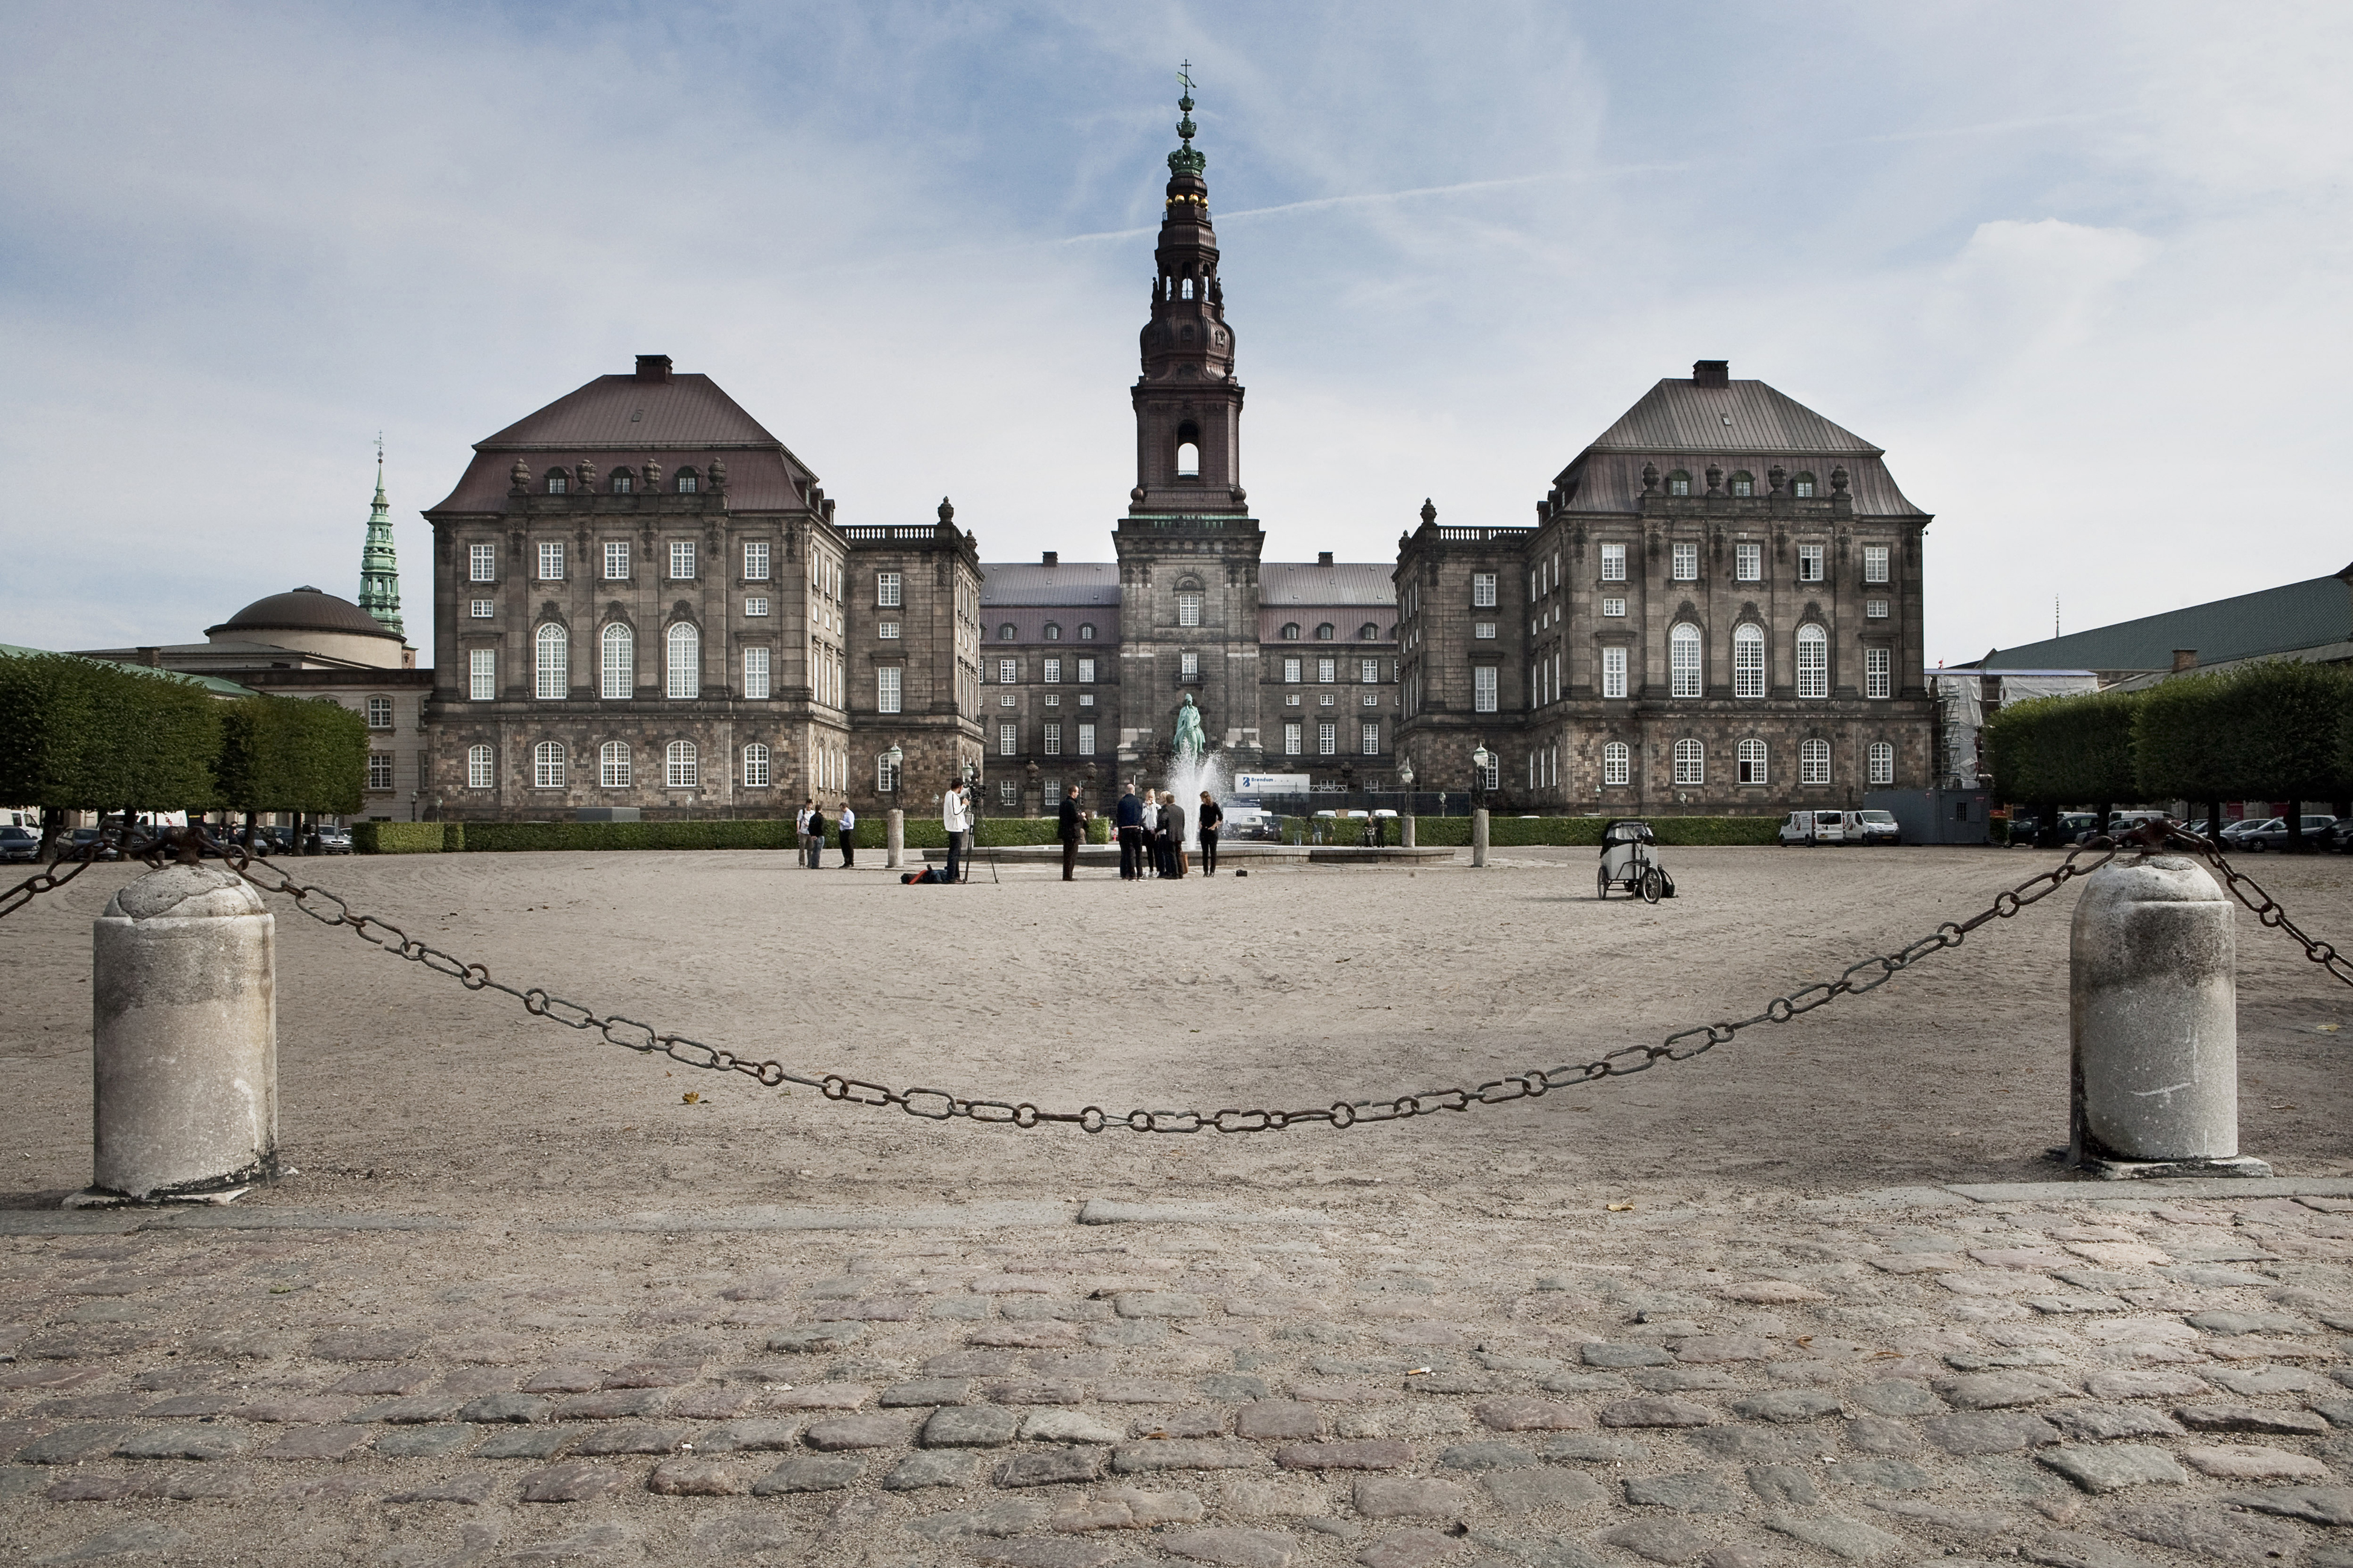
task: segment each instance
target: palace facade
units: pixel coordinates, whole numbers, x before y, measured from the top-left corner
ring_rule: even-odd
[[[1308,773],[1317,788],[1395,788],[1408,762],[1418,790],[1499,790],[1509,809],[1641,814],[1778,811],[1931,782],[1931,707],[1922,678],[1920,534],[1930,519],[1903,497],[1876,447],[1776,391],[1708,361],[1656,386],[1556,476],[1532,526],[1441,525],[1429,501],[1391,563],[1271,562],[1240,477],[1243,390],[1188,95],[1170,168],[1133,405],[1136,476],[1107,562],[987,563],[944,499],[934,521],[871,524],[841,521],[810,469],[711,380],[647,354],[483,440],[452,494],[425,514],[434,526],[434,689],[427,707],[434,816],[547,820],[622,805],[649,817],[790,815],[802,801],[930,812],[951,779],[977,771],[990,811],[1047,811],[1071,783],[1096,806],[1166,764],[1176,709],[1188,694],[1232,770]],[[1478,781],[1472,757],[1483,745],[1497,761]]]

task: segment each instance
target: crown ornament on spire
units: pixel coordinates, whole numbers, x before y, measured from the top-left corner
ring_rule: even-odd
[[[1182,117],[1176,126],[1183,144],[1166,156],[1172,176],[1186,174],[1201,175],[1206,166],[1206,156],[1192,147],[1191,142],[1199,128],[1190,116],[1194,105],[1188,59],[1180,68],[1177,77],[1181,90],[1179,106]]]

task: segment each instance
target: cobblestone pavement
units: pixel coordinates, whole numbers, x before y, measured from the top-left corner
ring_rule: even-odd
[[[2353,1195],[2342,1181],[1709,1197],[1646,1187],[1611,1205],[1564,1190],[1549,1214],[1433,1221],[1358,1205],[1172,1223],[1145,1210],[1066,1205],[821,1216],[758,1208],[563,1223],[303,1211],[290,1184],[238,1208],[144,1216],[0,1212],[0,1540],[14,1560],[445,1565],[504,1563],[1176,1564],[1537,1565],[2026,1561],[2065,1568],[2227,1563],[2353,1565]]]

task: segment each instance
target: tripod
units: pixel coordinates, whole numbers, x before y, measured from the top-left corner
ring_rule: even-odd
[[[983,819],[981,771],[978,763],[966,763],[965,782],[972,805],[971,814],[973,827],[970,852],[966,857],[962,880],[970,881],[969,866],[980,851],[981,826]],[[988,856],[993,885],[1001,885],[993,847],[989,847]]]

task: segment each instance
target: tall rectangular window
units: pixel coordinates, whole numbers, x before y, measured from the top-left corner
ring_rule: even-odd
[[[372,730],[388,730],[394,728],[393,703],[389,697],[371,696],[365,701],[366,726]]]
[[[1494,665],[1480,665],[1473,668],[1473,681],[1474,712],[1493,712],[1497,710],[1498,670]]]
[[[375,791],[388,791],[394,787],[394,755],[387,752],[370,752],[367,763],[367,788]]]
[[[1605,744],[1603,751],[1603,784],[1607,786],[1626,786],[1630,781],[1630,749],[1626,742],[1612,742]]]
[[[765,700],[770,696],[770,650],[764,647],[748,647],[744,650],[744,698],[750,700]]]
[[[608,542],[603,544],[603,575],[606,580],[626,580],[630,574],[630,545],[625,542]]]
[[[495,582],[496,578],[496,545],[488,543],[476,543],[470,546],[470,581],[482,583]]]
[[[1083,658],[1077,660],[1077,681],[1081,684],[1092,684],[1096,679],[1096,660],[1090,658]]]
[[[998,684],[1014,684],[1018,679],[1018,664],[1015,659],[1006,658],[998,660]]]
[[[1001,722],[998,727],[999,755],[1008,757],[1018,755],[1018,726],[1012,722]]]
[[[766,581],[770,575],[770,544],[766,542],[745,542],[743,546],[744,575],[747,581]]]
[[[1197,627],[1201,625],[1202,595],[1197,593],[1180,593],[1177,596],[1177,625],[1182,627]]]
[[[496,651],[491,648],[473,648],[469,653],[470,685],[469,695],[471,701],[488,701],[496,700]]]
[[[565,545],[559,542],[541,542],[537,548],[538,568],[538,579],[544,581],[559,581],[565,578]]]
[[[669,547],[670,579],[675,581],[692,580],[696,574],[696,546],[692,541],[671,541]]]
[[[896,572],[879,572],[877,575],[877,604],[880,608],[899,608],[902,603],[903,574]]]
[[[1077,726],[1078,737],[1078,755],[1090,758],[1096,753],[1096,726],[1092,723],[1082,723]]]
[[[1041,679],[1046,684],[1057,684],[1060,682],[1061,677],[1062,660],[1058,658],[1047,658],[1041,660]]]
[[[1697,627],[1686,622],[1673,626],[1670,637],[1670,668],[1672,695],[1678,698],[1696,698],[1701,696],[1703,683],[1701,638]]]
[[[1373,658],[1360,659],[1360,682],[1367,684],[1376,683],[1378,679],[1379,660]]]
[[[1889,582],[1890,549],[1885,545],[1864,545],[1863,550],[1863,580],[1866,584],[1882,584]]]
[[[1892,697],[1892,664],[1891,650],[1884,647],[1867,647],[1864,651],[1866,682],[1865,698],[1870,699],[1886,699]]]
[[[487,744],[478,744],[468,748],[468,787],[475,789],[488,789],[495,786],[495,763],[493,748]]]
[[[1829,695],[1829,666],[1827,636],[1820,626],[1810,624],[1799,628],[1795,646],[1798,696],[1802,699],[1826,699]]]
[[[1497,605],[1498,574],[1491,573],[1472,574],[1472,607],[1477,608],[1492,608]]]
[[[1046,722],[1041,727],[1041,752],[1049,756],[1059,756],[1061,752],[1061,739],[1062,726],[1058,722]]]
[[[1672,579],[1679,582],[1695,582],[1699,574],[1699,548],[1696,542],[1677,542],[1672,547]]]
[[[1823,581],[1824,546],[1817,544],[1798,546],[1798,580],[1802,583],[1818,583]]]
[[[1323,721],[1318,723],[1318,754],[1327,756],[1337,754],[1337,726],[1335,721]]]
[[[1336,679],[1336,659],[1329,658],[1319,658],[1317,665],[1317,679],[1320,684],[1333,684]]]
[[[1892,784],[1894,781],[1894,750],[1891,742],[1878,742],[1870,744],[1867,754],[1869,782],[1873,784]]]
[[[900,667],[885,666],[877,668],[877,710],[879,713],[892,714],[902,712],[902,671]]]
[[[1627,695],[1628,680],[1628,650],[1622,647],[1610,647],[1601,649],[1602,668],[1601,695],[1605,698],[1623,698]]]
[[[1303,678],[1303,661],[1298,658],[1285,658],[1282,662],[1283,679],[1286,684],[1299,684]]]
[[[1626,546],[1622,543],[1605,543],[1600,546],[1601,582],[1609,583],[1620,583],[1627,581],[1627,565]]]
[[[1187,679],[1197,679],[1199,675],[1199,652],[1194,649],[1180,650],[1180,678]]]
[[[1377,756],[1380,750],[1380,724],[1377,721],[1361,721],[1360,726],[1360,744],[1361,753],[1367,756]]]
[[[1762,573],[1760,542],[1736,543],[1736,577],[1738,582],[1750,583],[1761,581]]]
[[[1303,722],[1290,720],[1283,724],[1284,744],[1284,754],[1291,756],[1303,755]]]

